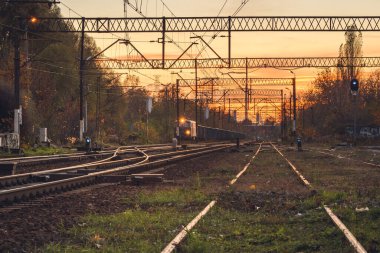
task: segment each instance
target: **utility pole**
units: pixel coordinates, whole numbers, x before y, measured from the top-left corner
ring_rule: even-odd
[[[203,105],[202,102],[202,97],[200,98],[199,109],[199,123],[202,124],[203,123],[202,110]]]
[[[248,90],[248,58],[246,58],[246,70],[245,75],[246,73],[245,84],[245,121],[248,121],[248,110],[249,106],[248,95],[249,97]]]
[[[283,140],[284,136],[284,97],[283,90],[281,90],[281,137]]]
[[[224,119],[226,104],[226,93],[228,92],[224,91],[223,100],[223,106],[222,121],[222,129],[224,126]]]
[[[82,17],[82,23],[80,49],[80,67],[79,71],[80,81],[80,116],[79,129],[80,131],[79,136],[79,140],[82,141],[83,139],[83,134],[85,133],[84,116],[84,76],[83,78],[84,72],[84,67],[85,63],[84,56],[84,47],[85,31],[84,33],[85,25],[85,19],[86,18]]]
[[[197,59],[195,59],[195,115],[196,129],[198,125],[198,66]]]
[[[216,121],[215,120],[216,116],[216,112],[215,108],[211,111],[213,111],[213,126],[215,129],[216,125]]]
[[[291,126],[292,122],[292,94],[290,94],[289,99],[289,104],[290,102],[289,107],[289,121],[290,121],[289,123]],[[289,128],[290,130],[290,125]]]
[[[100,77],[101,76],[97,77],[97,92],[96,109],[96,142],[99,143],[100,135]]]
[[[20,117],[22,106],[21,108],[20,93],[20,38],[18,32],[14,30],[14,102],[14,133],[19,134],[20,134]]]
[[[293,133],[295,137],[296,135],[296,117],[297,119],[296,113],[297,115],[296,108],[296,79],[294,76],[293,81]]]
[[[169,103],[168,96],[168,89],[166,85],[165,90],[165,104],[167,113],[166,116],[167,114],[166,121],[166,140],[170,140],[170,115],[171,115]],[[179,103],[178,106],[179,108]]]
[[[179,132],[180,116],[179,99],[179,79],[176,79],[176,114],[177,120],[176,135],[178,141],[179,139]]]
[[[218,128],[220,128],[221,112],[221,106],[219,106],[219,115]]]
[[[229,124],[229,128],[231,128],[231,100],[229,97],[228,102],[229,109],[228,111],[229,117],[228,115]]]

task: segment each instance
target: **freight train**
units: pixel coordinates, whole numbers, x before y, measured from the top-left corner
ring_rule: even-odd
[[[199,125],[197,126],[195,121],[189,120],[183,120],[182,122],[180,121],[178,133],[180,140],[199,140],[203,141],[212,140],[230,140],[243,139],[245,138],[245,134],[238,132],[223,129],[215,128]]]

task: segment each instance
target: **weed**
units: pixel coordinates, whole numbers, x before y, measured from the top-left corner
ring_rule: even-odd
[[[51,147],[40,147],[36,148],[29,148],[24,150],[25,155],[30,156],[45,155],[49,155],[60,154],[69,153],[69,150],[67,149]]]
[[[347,199],[347,195],[345,192],[329,191],[322,191],[321,195],[323,203],[326,204],[337,203],[341,203],[346,197]]]
[[[199,190],[191,190],[180,188],[176,188],[172,189],[164,190],[153,192],[143,192],[139,193],[136,197],[127,199],[133,205],[138,205],[146,207],[169,206],[184,206],[201,205],[208,202],[209,198]]]
[[[43,251],[48,252],[96,252],[100,249],[104,252],[156,252],[163,248],[180,230],[183,224],[187,224],[195,214],[195,212],[183,213],[179,214],[177,208],[167,208],[165,207],[153,213],[147,211],[137,210],[127,210],[122,213],[111,215],[102,216],[96,215],[89,215],[83,218],[81,222],[86,223],[86,226],[77,226],[69,230],[69,234],[73,237],[72,241],[67,244],[51,244],[46,246]]]

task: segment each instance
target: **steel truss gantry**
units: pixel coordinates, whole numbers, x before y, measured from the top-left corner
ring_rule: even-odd
[[[231,60],[224,58],[195,59],[166,59],[163,66],[162,59],[144,59],[138,60],[98,59],[94,60],[98,68],[105,69],[195,69],[195,66],[202,69],[221,68],[238,68],[242,69],[247,67],[250,68],[311,68],[346,67],[350,66],[357,67],[380,67],[380,57],[359,57],[351,58],[329,57],[293,57],[289,58],[285,57],[286,58],[231,58]],[[88,68],[90,69],[94,67],[89,61],[88,64]]]
[[[211,67],[238,67],[242,68],[269,67],[309,67],[313,66],[320,67],[334,67],[339,65],[339,61],[335,57],[330,63],[330,59],[318,60],[318,65],[309,58],[287,58],[286,62],[279,61],[255,60],[250,65],[247,59],[239,60],[234,63],[231,56],[231,46],[232,32],[280,32],[289,31],[326,32],[339,31],[344,32],[348,30],[355,31],[380,31],[380,17],[374,16],[353,16],[349,17],[335,16],[325,17],[321,16],[261,17],[197,17],[151,18],[147,17],[141,18],[69,18],[37,18],[37,22],[19,22],[26,25],[25,31],[51,33],[58,33],[76,32],[81,33],[80,76],[80,140],[84,131],[83,124],[84,107],[83,103],[84,91],[83,76],[85,69],[86,61],[83,57],[84,37],[86,33],[117,33],[121,32],[136,33],[161,33],[162,57],[159,61],[151,60],[137,62],[140,69],[143,63],[148,69],[161,68],[191,68],[195,69]],[[205,64],[200,60],[180,60],[181,56],[170,63],[166,62],[165,55],[166,33],[179,33],[182,32],[227,32],[228,46],[228,60],[220,59],[209,61]],[[122,64],[118,61],[116,65],[131,69],[138,66],[131,64]],[[369,67],[373,61],[369,57],[365,66]],[[15,80],[15,87],[18,87],[18,76]],[[372,66],[378,67],[378,60],[374,59],[377,63]],[[19,69],[19,64],[15,64],[15,69]],[[14,51],[19,51],[17,44]],[[295,88],[295,81],[293,87]]]
[[[197,105],[199,93],[203,91],[199,91],[200,88],[207,88],[207,92],[211,90],[211,100],[214,100],[213,95],[215,86],[222,87],[227,87],[238,86],[243,93],[245,97],[245,101],[244,105],[245,109],[245,119],[248,120],[248,115],[251,93],[250,95],[250,90],[252,90],[252,86],[293,86],[293,100],[296,101],[296,78],[248,78],[248,74],[245,78],[209,78],[187,79],[181,79],[177,80],[178,87],[186,85],[188,87],[195,87],[195,104]],[[223,96],[220,98],[226,98],[228,91],[225,90]],[[293,109],[295,114],[296,106]]]
[[[121,32],[138,33],[151,32],[164,33],[168,32],[172,33],[181,32],[232,32],[255,31],[338,31],[345,31],[349,28],[354,31],[380,31],[380,17],[376,16],[306,16],[280,16],[276,17],[262,16],[258,16],[232,17],[163,17],[159,18],[155,17],[133,18],[63,18],[39,18],[39,23],[29,27],[34,32],[80,32],[83,30],[87,33],[116,33]]]
[[[196,79],[179,79],[179,85],[182,86],[186,85],[189,86],[194,86],[198,85],[198,87],[204,87],[206,86],[211,87],[215,86],[222,87],[227,87],[236,86],[242,88],[242,85],[249,84],[247,85],[258,86],[289,86],[293,85],[293,78],[200,78]],[[241,89],[244,91],[246,89]]]
[[[209,93],[212,92],[212,96],[220,97],[225,96],[228,98],[233,98],[237,96],[241,96],[241,97],[245,95],[245,92],[239,89],[229,89],[225,90],[215,90],[213,91],[209,90],[205,92]],[[250,89],[249,92],[250,96],[255,96],[259,97],[261,96],[270,97],[277,96],[281,96],[282,94],[281,90],[271,89]]]

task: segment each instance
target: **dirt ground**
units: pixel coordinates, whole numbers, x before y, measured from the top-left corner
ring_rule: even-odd
[[[297,152],[287,147],[282,147],[282,151],[311,183],[317,191],[311,191],[303,185],[281,156],[268,146],[264,147],[248,169],[232,187],[228,183],[247,164],[259,146],[254,146],[235,152],[221,152],[168,167],[165,173],[166,183],[137,186],[126,184],[95,186],[91,189],[83,189],[39,200],[21,209],[6,212],[0,209],[0,252],[158,252],[201,210],[212,200],[217,200],[217,204],[199,223],[180,246],[177,252],[354,252],[339,229],[337,229],[321,206],[326,203],[333,209],[369,252],[379,252],[380,238],[379,184],[380,170],[373,167],[338,159],[314,152]],[[354,210],[367,206],[370,211],[358,212]]]
[[[130,207],[124,200],[126,196],[133,196],[143,189],[152,192],[166,188],[179,187],[189,185],[195,177],[202,178],[202,182],[207,178],[212,177],[212,187],[207,188],[211,194],[217,192],[226,187],[226,178],[235,173],[236,174],[239,169],[249,158],[249,153],[246,154],[221,152],[204,157],[184,162],[175,166],[171,166],[165,174],[165,178],[170,182],[164,184],[140,186],[136,186],[125,184],[112,185],[101,187],[94,187],[94,189],[82,189],[75,192],[70,192],[51,197],[47,197],[34,202],[22,209],[10,211],[0,211],[0,252],[29,252],[37,250],[44,245],[51,242],[62,242],[69,238],[64,231],[69,228],[80,224],[80,218],[89,214],[107,215],[122,212]],[[223,161],[225,169],[220,167],[220,161]],[[218,167],[220,171],[215,172],[214,167]],[[231,171],[231,166],[237,169]],[[217,177],[212,176],[217,173]]]

